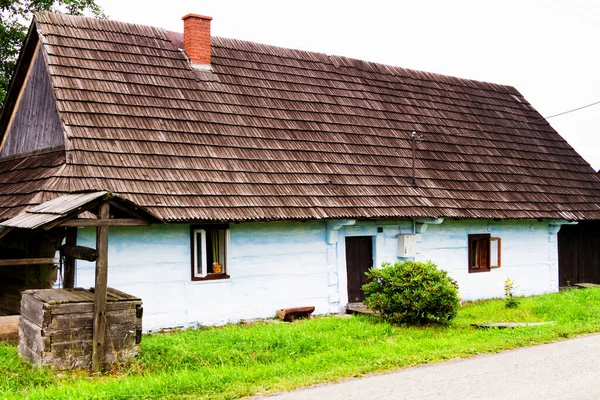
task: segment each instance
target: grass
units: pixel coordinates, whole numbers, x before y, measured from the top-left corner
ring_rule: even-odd
[[[0,345],[0,399],[61,399],[65,398],[124,399],[231,399],[258,394],[290,390],[304,386],[418,365],[544,343],[600,330],[600,289],[585,289],[520,299],[518,308],[506,309],[502,300],[483,301],[465,304],[454,321],[449,326],[407,327],[392,326],[374,317],[357,316],[349,318],[321,317],[306,321],[297,321],[292,324],[259,322],[143,336],[141,355],[127,370],[95,378],[83,373],[57,373],[45,368],[35,368],[20,360],[15,346]],[[535,321],[556,321],[556,324],[502,330],[498,329],[480,330],[471,327],[472,323],[497,322],[502,321],[514,322]]]

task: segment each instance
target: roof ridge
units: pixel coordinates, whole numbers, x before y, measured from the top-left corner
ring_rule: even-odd
[[[298,59],[302,59],[306,61],[319,62],[332,65],[337,68],[343,67],[356,69],[367,72],[374,72],[386,75],[406,77],[415,80],[431,82],[432,80],[454,86],[475,88],[484,88],[489,91],[491,86],[494,91],[519,96],[524,99],[524,97],[514,86],[487,81],[479,80],[440,73],[425,71],[372,61],[365,60],[348,56],[331,54],[315,51],[298,49],[234,38],[229,38],[217,36],[213,36],[213,46],[240,50],[240,45],[251,45],[254,49],[244,47],[243,50],[267,55],[275,55],[279,57]],[[280,52],[267,52],[266,49],[277,49],[289,53],[283,56]],[[323,59],[309,57],[310,59],[301,57],[302,55],[323,57]],[[473,85],[458,85],[456,81],[467,83],[471,83]],[[499,88],[508,89],[503,91],[498,90]],[[230,46],[227,42],[231,42]]]
[[[94,30],[107,32],[122,33],[138,36],[157,38],[162,40],[169,41],[166,29],[149,25],[145,25],[99,18],[84,16],[78,16],[61,13],[44,11],[34,13],[34,19],[42,24],[46,24],[71,27],[80,29],[83,28]]]

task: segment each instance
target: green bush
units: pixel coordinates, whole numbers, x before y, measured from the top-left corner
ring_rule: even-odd
[[[367,297],[364,302],[369,308],[380,312],[385,319],[394,324],[420,324],[433,323],[446,324],[456,316],[460,303],[457,284],[448,276],[446,271],[439,270],[435,264],[430,261],[424,262],[404,261],[393,263],[383,263],[381,270],[373,268],[366,273],[369,280],[362,288]]]

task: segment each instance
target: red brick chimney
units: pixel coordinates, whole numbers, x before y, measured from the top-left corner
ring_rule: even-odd
[[[210,26],[212,17],[205,16],[194,14],[188,14],[182,18],[184,22],[184,31],[183,38],[184,50],[190,59],[192,63],[202,65],[210,65],[211,47],[211,41]]]

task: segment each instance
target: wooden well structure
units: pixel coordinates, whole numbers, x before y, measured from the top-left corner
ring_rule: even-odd
[[[61,369],[92,369],[94,299],[95,295],[92,289],[76,288],[72,289],[50,289],[28,290],[23,293],[19,330],[19,338],[18,351],[21,356],[37,365],[48,365]],[[106,364],[125,363],[140,352],[142,325],[142,303],[141,299],[107,287],[106,324],[107,322],[105,353],[103,357]]]
[[[107,287],[108,267],[108,235],[110,226],[144,226],[162,222],[144,209],[127,200],[107,191],[99,191],[64,195],[36,206],[13,218],[0,223],[0,239],[9,239],[10,235],[19,236],[27,236],[27,231],[32,236],[40,232],[52,232],[54,238],[60,238],[59,243],[65,238],[65,245],[59,247],[65,260],[63,286],[66,290],[74,287],[75,259],[82,259],[95,262],[95,287],[86,300],[85,310],[91,309],[91,321],[90,366],[93,371],[98,372],[102,371],[106,363],[107,343],[107,301],[109,291]],[[0,259],[0,267],[13,266],[51,265],[58,261],[52,257],[37,257],[35,258]],[[96,249],[76,245],[77,227],[96,227]],[[24,329],[24,324],[21,320],[20,329],[23,335],[36,335],[35,329]],[[21,340],[32,344],[35,338],[29,337]],[[46,310],[58,309],[46,306]],[[141,312],[139,323],[141,331]],[[21,307],[27,306],[22,301]],[[133,301],[133,297],[128,300]]]

